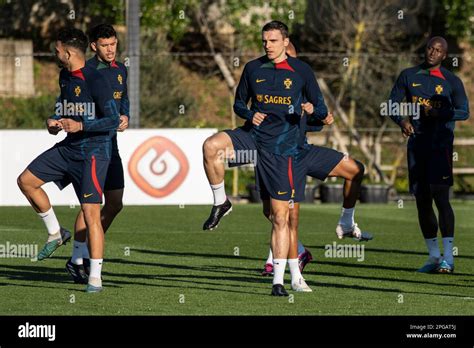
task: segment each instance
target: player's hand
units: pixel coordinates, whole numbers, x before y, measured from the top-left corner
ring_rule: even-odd
[[[68,133],[78,133],[76,132],[82,131],[83,127],[81,122],[74,121],[73,119],[61,119],[60,121],[62,125],[63,130]]]
[[[334,118],[332,113],[330,112],[329,112],[325,119],[322,120],[322,123],[325,125],[330,125],[334,122]]]
[[[267,114],[261,113],[260,112],[256,112],[253,117],[252,121],[253,125],[259,126],[267,116]]]
[[[312,103],[308,102],[301,104],[301,107],[304,112],[309,115],[313,114],[314,110],[314,107]]]
[[[400,124],[403,136],[406,138],[414,134],[414,128],[410,121],[405,119],[406,120],[402,120]]]
[[[48,119],[47,122],[47,127],[49,134],[56,135],[57,135],[62,128],[62,127],[61,123],[57,120],[53,119]]]
[[[126,129],[127,129],[129,125],[128,120],[129,122],[129,118],[125,115],[121,115],[120,118],[120,123],[118,128],[117,131],[122,132]]]

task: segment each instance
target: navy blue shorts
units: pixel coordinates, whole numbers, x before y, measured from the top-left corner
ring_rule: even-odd
[[[297,159],[298,164],[302,165],[307,175],[320,180],[323,181],[327,178],[332,170],[344,159],[345,155],[342,153],[333,149],[319,146],[307,144],[305,149]]]
[[[431,185],[442,185],[453,186],[453,168],[452,164],[453,152],[453,147],[451,146],[435,149],[424,146],[417,147],[415,141],[407,149],[407,156],[409,175],[409,184],[410,192],[415,195],[431,192]]]
[[[299,202],[304,200],[304,194],[306,182],[306,174],[300,170],[303,166],[296,166],[295,159],[290,156],[282,156],[267,152],[263,150],[258,150],[258,156],[257,165],[255,169],[256,175],[257,186],[260,191],[261,199],[267,199],[272,198],[276,200]]]
[[[108,191],[124,189],[124,174],[122,162],[121,158],[118,152],[112,155],[107,172],[104,187],[104,191]],[[55,182],[59,189],[61,190],[70,184],[71,180],[67,177],[62,180]]]
[[[124,189],[124,172],[121,158],[118,152],[112,155],[106,176],[104,190],[107,191],[117,190]]]
[[[86,203],[102,203],[102,196],[105,179],[110,160],[92,156],[84,160],[72,160],[68,154],[68,149],[63,146],[61,147],[55,146],[41,154],[30,163],[27,168],[34,175],[46,183],[49,182],[55,182],[62,190],[64,182],[72,183],[77,196],[81,204]]]
[[[299,153],[298,156],[292,158],[292,166],[293,184],[295,192],[294,202],[299,202],[304,200],[305,196],[305,192],[306,176],[310,176],[317,179],[324,181],[340,161],[344,159],[344,154],[333,149],[307,144],[304,150]],[[262,173],[266,172],[257,166],[256,171],[256,176],[257,188],[260,192],[261,199],[267,200],[271,197],[275,199],[279,199],[280,193],[285,191],[276,192],[276,197],[273,189],[273,195],[267,188],[266,183],[270,180],[263,180]],[[287,177],[289,177],[289,164],[285,163],[288,173]],[[282,160],[279,165],[284,165]],[[267,171],[270,176],[271,171]]]
[[[228,159],[228,163],[229,167],[234,167],[241,166],[247,164],[256,164],[257,150],[255,142],[251,135],[251,126],[246,125],[239,127],[232,130],[224,130],[225,133],[228,134],[232,141],[234,152],[232,158]]]

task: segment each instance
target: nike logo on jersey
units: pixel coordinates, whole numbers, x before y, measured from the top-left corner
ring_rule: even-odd
[[[445,180],[449,178],[451,176],[445,176],[447,177],[443,176],[442,179]]]
[[[278,192],[277,191],[278,195],[282,195],[287,194],[287,191],[283,192],[279,191]]]
[[[263,82],[267,80],[263,79],[257,79],[256,82],[257,83]]]
[[[421,86],[421,84],[413,83],[412,82],[412,87],[416,87]]]
[[[93,195],[93,193],[89,193],[91,194],[83,194],[83,197],[86,198],[87,198]]]

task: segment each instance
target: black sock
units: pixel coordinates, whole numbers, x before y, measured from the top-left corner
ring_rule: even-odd
[[[418,194],[415,196],[418,213],[419,224],[425,239],[436,238],[438,229],[438,222],[435,214],[433,208],[432,203],[433,199],[430,193],[426,192],[428,193]]]
[[[453,210],[451,205],[449,201],[449,191],[450,187],[446,185],[432,185],[431,189],[433,198],[437,207],[439,215],[439,225],[441,232],[443,238],[448,237],[454,237],[455,218]]]

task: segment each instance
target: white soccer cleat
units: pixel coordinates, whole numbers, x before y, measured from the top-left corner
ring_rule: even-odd
[[[363,233],[359,227],[358,226],[356,222],[352,227],[352,229],[350,230],[344,231],[344,230],[341,224],[338,224],[336,228],[336,234],[339,239],[342,239],[348,237],[352,237],[357,240],[360,241],[367,241],[373,239],[373,237],[370,233],[364,232]]]
[[[304,279],[305,278],[300,277],[296,282],[292,282],[291,286],[292,290],[299,292],[312,292],[312,290],[306,283]]]

